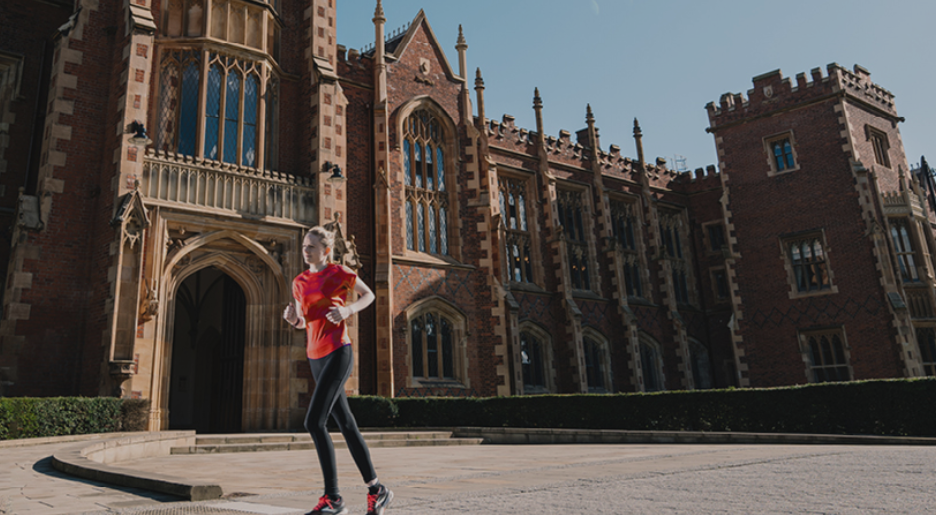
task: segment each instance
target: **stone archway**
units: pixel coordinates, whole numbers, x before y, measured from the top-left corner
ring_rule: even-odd
[[[242,390],[239,409],[232,401],[227,403],[228,408],[238,412],[227,416],[229,423],[188,423],[194,427],[214,432],[288,429],[293,411],[295,392],[291,385],[290,352],[299,340],[281,319],[282,308],[291,296],[283,273],[284,261],[288,269],[292,263],[282,257],[282,242],[276,251],[270,251],[272,239],[263,244],[239,231],[227,230],[193,232],[187,228],[184,239],[172,237],[180,232],[173,228],[171,220],[169,229],[159,232],[164,235],[152,248],[167,248],[162,258],[157,260],[154,281],[158,282],[158,313],[153,321],[152,368],[149,374],[152,409],[150,429],[155,430],[178,426],[187,420],[173,416],[170,403],[183,374],[173,371],[174,346],[192,344],[191,338],[177,339],[176,326],[180,311],[180,289],[187,280],[210,269],[215,277],[222,275],[243,294],[243,307],[239,309],[243,335],[242,356],[229,356],[234,361],[243,360],[240,375]],[[206,342],[195,341],[196,346],[219,344],[208,340],[221,338],[210,332],[205,334]],[[270,232],[283,242],[293,234]],[[190,386],[195,376],[185,375]],[[188,322],[178,319],[179,325]]]
[[[194,429],[199,433],[230,433],[241,431],[243,406],[246,297],[242,288],[228,275],[213,267],[207,267],[191,275],[180,284],[176,296],[169,392],[169,429]]]

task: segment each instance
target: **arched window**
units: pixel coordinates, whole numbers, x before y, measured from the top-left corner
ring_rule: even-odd
[[[520,364],[523,382],[523,394],[529,394],[548,393],[553,391],[553,377],[551,343],[548,333],[532,323],[521,324],[520,333]]]
[[[661,391],[665,390],[665,380],[664,380],[662,355],[659,344],[647,335],[641,333],[639,342],[640,350],[641,367],[644,385],[644,391],[648,392]]]
[[[625,288],[628,297],[644,297],[643,292],[641,274],[643,268],[638,243],[641,236],[637,208],[635,202],[619,201],[610,201],[613,234],[617,250],[622,253]]]
[[[681,213],[672,212],[661,214],[660,229],[667,259],[670,263],[673,288],[677,304],[687,304],[691,303],[690,292],[690,264],[689,248],[682,239],[687,234]]]
[[[159,124],[156,136],[156,148],[166,151],[191,156],[195,156],[198,119],[198,104],[200,73],[200,52],[192,51],[166,52],[161,65],[159,104]]]
[[[569,264],[572,287],[578,290],[592,290],[592,284],[591,259],[586,232],[587,224],[585,220],[590,216],[585,202],[584,193],[580,191],[561,190],[557,191],[559,223],[562,227],[565,242],[569,258]]]
[[[711,370],[710,357],[707,348],[695,339],[690,339],[689,343],[690,357],[694,381],[696,389],[711,389],[713,385]]]
[[[464,337],[466,330],[465,317],[458,309],[442,299],[433,298],[418,302],[407,310],[407,332],[409,344],[410,385],[415,386],[442,383],[460,383],[467,386],[466,379]]]
[[[892,219],[890,222],[891,234],[902,278],[904,282],[917,282],[920,280],[914,258],[914,248],[912,235],[908,230],[908,224],[906,219]]]
[[[585,364],[587,384],[589,393],[607,393],[612,391],[612,385],[610,359],[607,342],[601,335],[594,331],[588,331],[583,337],[583,350],[585,357]]]
[[[261,63],[198,50],[167,49],[162,52],[156,145],[157,149],[171,153],[201,157],[249,168],[259,168],[261,134],[264,141],[265,164],[268,168],[276,165],[278,109],[278,81],[270,69]],[[207,77],[201,77],[201,65],[203,58],[209,61]],[[200,132],[205,139],[202,147],[197,145]],[[204,105],[200,105],[199,97],[204,98]],[[265,116],[261,119],[261,110],[265,110]]]
[[[445,136],[442,125],[428,109],[419,109],[410,114],[403,125],[404,140],[403,147],[404,181],[406,192],[406,242],[408,250],[439,255],[449,255],[449,241],[447,231],[448,199],[446,179]]]
[[[532,243],[531,231],[528,226],[527,213],[527,185],[526,181],[505,177],[499,177],[499,199],[502,224],[504,232],[504,247],[506,262],[507,281],[529,283],[534,282],[533,274]]]

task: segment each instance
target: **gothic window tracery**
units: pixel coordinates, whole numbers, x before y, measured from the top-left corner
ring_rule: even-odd
[[[639,351],[640,357],[644,391],[648,392],[661,391],[665,390],[662,355],[659,344],[647,335],[641,333],[639,341]]]
[[[583,351],[585,355],[585,366],[587,386],[589,393],[607,393],[611,391],[611,387],[610,360],[606,341],[596,334],[590,334],[583,337]]]
[[[632,202],[620,201],[610,201],[613,234],[616,249],[624,255],[624,274],[627,297],[644,297],[641,276],[641,271],[643,267],[638,249],[638,243],[640,236],[640,232],[636,207]]]
[[[406,242],[408,250],[432,254],[449,255],[448,226],[449,207],[447,190],[445,136],[441,123],[429,110],[422,109],[414,111],[404,122],[403,158],[404,168],[404,183],[406,191]]]
[[[851,376],[844,338],[844,334],[841,328],[827,330],[802,333],[809,371],[809,380],[815,383],[845,381],[851,380]]]
[[[915,251],[913,243],[912,234],[909,229],[909,225],[906,220],[901,219],[890,220],[891,237],[893,242],[902,279],[905,282],[919,282],[920,280],[915,261]]]
[[[156,148],[162,151],[203,158],[251,168],[259,168],[260,151],[259,146],[262,140],[266,168],[275,167],[278,142],[276,126],[278,121],[278,79],[268,67],[259,62],[193,49],[165,49],[162,55]],[[201,76],[203,58],[207,60],[209,66],[206,78]],[[204,145],[199,148],[198,143],[200,133],[204,139]],[[204,90],[204,106],[198,101]],[[264,119],[260,118],[261,108],[265,110]]]
[[[831,285],[823,246],[818,236],[787,242],[797,290],[802,293],[829,289]]]
[[[506,177],[499,177],[499,197],[502,227],[504,231],[505,251],[508,281],[527,283],[533,283],[532,240],[527,218],[527,203],[526,182]]]
[[[661,213],[660,229],[666,258],[670,262],[673,287],[677,303],[682,304],[687,304],[691,302],[689,285],[690,277],[688,248],[683,239],[686,232],[681,213]]]
[[[589,215],[582,191],[558,190],[558,214],[568,255],[572,287],[579,290],[591,290],[591,283],[590,256],[585,229],[585,218]]]
[[[427,385],[457,382],[467,386],[464,336],[467,331],[465,316],[447,302],[438,298],[431,298],[414,304],[406,312],[406,324],[409,347],[410,383],[414,385]]]

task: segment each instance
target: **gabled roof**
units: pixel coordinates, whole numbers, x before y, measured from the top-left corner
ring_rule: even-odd
[[[456,74],[448,60],[445,52],[434,32],[422,8],[412,22],[406,31],[385,42],[386,59],[397,61],[401,58],[421,25],[425,24],[427,34],[430,40],[430,44],[439,50],[443,67],[449,79],[462,82],[466,80]],[[374,54],[373,48],[364,54],[371,56]]]
[[[134,189],[121,197],[115,212],[115,214],[109,224],[114,227],[119,227],[131,217],[136,216],[140,223],[145,227],[149,226],[150,222],[143,200],[138,190]]]

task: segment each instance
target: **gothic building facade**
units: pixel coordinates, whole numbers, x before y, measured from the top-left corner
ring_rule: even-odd
[[[867,70],[832,66],[792,81],[775,72],[757,77],[747,96],[726,94],[708,109],[719,165],[681,174],[643,156],[641,127],[634,119],[635,157],[615,145],[602,146],[592,108],[584,106],[584,129],[550,136],[543,133],[544,101],[533,91],[536,128],[516,127],[513,117],[486,118],[483,74],[467,72],[467,41],[458,33],[452,62],[422,11],[404,30],[387,34],[381,2],[376,1],[374,45],[362,53],[337,45],[335,0],[72,0],[12,1],[0,5],[0,222],[9,228],[0,330],[2,395],[116,395],[151,399],[151,428],[194,428],[205,432],[298,428],[313,385],[305,358],[303,335],[280,319],[292,278],[302,270],[300,247],[305,229],[319,223],[339,231],[336,259],[353,268],[376,291],[376,304],[352,320],[356,359],[350,392],[394,396],[631,392],[757,386],[934,374],[935,361],[933,200],[907,170],[892,94],[871,82]]]

